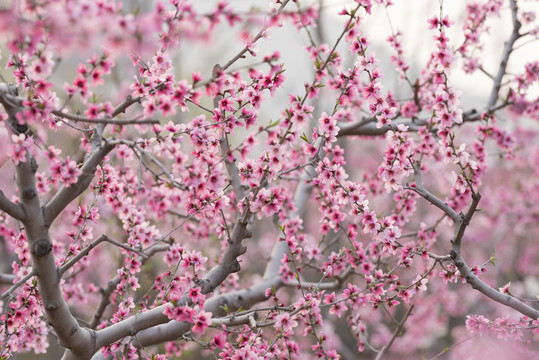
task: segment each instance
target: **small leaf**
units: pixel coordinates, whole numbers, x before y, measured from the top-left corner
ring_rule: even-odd
[[[493,248],[492,253],[489,259],[489,261],[495,268],[495,261],[499,259],[495,257],[495,248]]]
[[[280,120],[276,120],[275,122],[271,121],[270,120],[270,125],[269,123],[268,128],[274,127],[277,126],[280,122]]]

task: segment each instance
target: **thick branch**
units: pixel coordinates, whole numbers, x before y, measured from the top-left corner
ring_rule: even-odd
[[[124,101],[116,107],[112,114],[111,115],[113,118],[124,112],[132,105],[136,103],[139,103],[142,99],[142,97],[133,97],[129,94]]]
[[[78,178],[77,182],[68,187],[64,185],[44,207],[44,212],[47,226],[49,226],[65,207],[73,200],[86,190],[90,184],[93,178],[98,165],[100,164],[103,159],[114,147],[113,145],[106,143],[92,152],[92,153],[85,162],[81,169],[82,173]]]
[[[422,126],[426,125],[427,122],[423,120],[418,120],[414,121],[410,120],[398,120],[391,122],[393,123],[377,128],[375,120],[367,119],[359,122],[353,123],[349,123],[339,124],[340,129],[338,135],[338,137],[354,135],[361,136],[378,136],[386,134],[390,130],[397,130],[397,125],[402,124],[408,126],[410,131],[418,131]]]
[[[72,349],[73,359],[87,359],[91,353],[90,347],[92,335],[91,331],[81,328],[71,313],[65,300],[60,285],[60,278],[52,250],[53,245],[48,232],[49,228],[46,224],[44,214],[41,207],[36,186],[35,174],[37,170],[37,165],[34,158],[28,155],[25,162],[20,162],[16,168],[16,180],[22,205],[27,216],[23,223],[32,259],[32,266],[36,275],[38,288],[48,322],[53,328],[59,340],[61,346]]]
[[[0,273],[0,284],[5,285],[13,284],[13,282],[16,278],[16,276],[12,274],[8,274]]]
[[[461,275],[472,287],[493,300],[499,303],[512,308],[525,315],[533,319],[539,319],[539,311],[525,304],[516,298],[498,291],[486,284],[475,275],[465,261],[461,254],[462,239],[466,228],[467,227],[476,211],[481,197],[479,193],[475,193],[472,197],[472,202],[466,214],[459,217],[458,221],[455,221],[456,227],[455,236],[452,242],[451,258],[459,270]]]
[[[122,279],[123,278],[118,275],[108,282],[106,287],[100,289],[101,296],[101,300],[97,307],[91,322],[89,326],[91,329],[95,329],[101,320],[106,308],[110,303],[110,296]],[[151,247],[143,251],[144,256],[140,256],[137,260],[142,264],[154,255],[154,254],[168,250],[170,248],[170,244],[160,244]]]
[[[162,306],[148,312],[140,314],[98,332],[98,338],[99,344],[107,344],[118,340],[130,334],[137,334],[137,342],[142,346],[147,346],[177,339],[190,329],[192,324],[174,321],[164,324],[162,312],[166,309]],[[279,289],[283,283],[278,273],[280,262],[284,253],[289,250],[286,242],[276,242],[272,254],[264,275],[264,280],[249,288],[211,298],[205,302],[205,310],[213,313],[214,317],[226,315],[224,309],[235,311],[240,308],[248,308],[259,302],[266,300],[266,289],[270,288]],[[237,252],[242,250],[241,240],[250,235],[246,229],[246,224],[238,221],[235,226],[224,255],[219,264],[212,268],[200,282],[203,294],[211,291],[223,281],[230,273],[239,268],[237,260]],[[294,201],[297,211],[290,216],[294,216],[303,213],[313,188],[306,181],[311,178],[312,166],[306,168],[306,169],[294,197]],[[179,303],[186,302],[187,298],[179,301]],[[99,353],[94,359],[102,358]],[[162,325],[155,326],[160,320]],[[146,330],[140,331],[144,325]]]
[[[428,119],[423,118],[410,120],[410,119],[394,119],[391,124],[384,125],[379,128],[376,125],[376,118],[362,118],[361,120],[350,123],[337,123],[340,129],[337,137],[352,136],[381,136],[386,134],[390,130],[396,131],[398,125],[404,125],[408,127],[408,131],[415,132],[428,124]],[[462,114],[463,124],[453,123],[452,126],[459,126],[466,123],[481,120],[484,112],[491,114],[509,105],[509,102],[505,102],[498,105],[491,105],[480,111],[473,108],[467,111]],[[434,127],[431,131],[437,131]]]
[[[247,223],[241,220],[242,216],[240,214],[228,241],[227,246],[223,256],[217,265],[212,268],[204,277],[196,282],[196,285],[201,287],[201,292],[205,294],[212,292],[218,286],[231,274],[240,270],[240,265],[237,259],[240,255],[244,254],[246,250],[242,243],[243,240],[251,237],[251,233],[247,229]],[[166,309],[164,305],[143,313],[138,314],[98,332],[98,343],[101,346],[109,344],[131,334],[135,334],[142,330],[147,329],[168,322],[168,318],[162,312]],[[187,295],[177,302],[180,303],[189,303],[189,299]]]
[[[241,308],[248,308],[267,299],[265,294],[266,289],[273,288],[277,289],[281,287],[283,283],[279,275],[274,277],[263,280],[257,284],[248,288],[210,298],[205,303],[205,311],[212,312],[213,316],[216,317],[227,315],[226,308],[230,314]],[[141,346],[148,346],[166,341],[171,341],[179,338],[185,333],[191,329],[192,324],[175,321],[170,321],[169,323],[145,330],[141,332],[137,335],[137,339]]]
[[[214,290],[218,286],[231,274],[240,270],[240,265],[237,259],[239,256],[245,253],[246,249],[242,244],[243,239],[252,237],[251,233],[247,229],[247,224],[238,220],[235,225],[223,256],[217,265],[212,268],[197,284],[201,287],[201,292],[206,294]]]
[[[7,198],[1,190],[0,191],[0,210],[6,213],[12,217],[20,221],[23,221],[25,217],[25,214],[23,209],[20,203],[14,203]]]
[[[452,253],[454,263],[460,271],[461,275],[473,289],[477,290],[491,299],[503,305],[510,307],[524,315],[532,319],[539,319],[539,311],[529,306],[512,296],[502,293],[488,285],[478,278],[471,270],[459,252]]]

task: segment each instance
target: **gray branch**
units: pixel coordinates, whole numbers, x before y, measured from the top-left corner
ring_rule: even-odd
[[[462,256],[461,251],[462,240],[466,229],[477,209],[481,197],[479,193],[474,193],[472,197],[472,203],[465,216],[461,215],[455,223],[456,227],[455,232],[455,236],[452,242],[451,258],[459,270],[461,275],[473,289],[477,290],[491,299],[499,303],[512,308],[532,319],[539,319],[539,311],[531,307],[514,297],[507,294],[503,294],[497,290],[488,285],[477,277],[471,270]]]
[[[510,36],[505,45],[498,71],[494,79],[493,87],[489,98],[488,105],[490,107],[495,105],[498,99],[500,90],[501,89],[503,77],[505,76],[507,69],[509,58],[514,48],[514,45],[517,39],[518,39],[522,36],[519,33],[521,26],[517,16],[518,9],[516,0],[510,0],[510,4],[512,15],[512,20],[513,30]]]
[[[16,276],[12,274],[10,274],[0,273],[0,284],[4,285],[8,285],[13,284],[13,282],[16,278]]]
[[[153,119],[122,119],[102,118],[90,119],[86,117],[65,112],[57,110],[53,110],[52,113],[57,116],[63,118],[71,120],[77,122],[91,123],[98,124],[126,125],[135,124],[159,124],[159,120]]]
[[[382,360],[384,355],[389,349],[397,337],[398,337],[402,330],[404,326],[404,324],[410,315],[414,307],[413,303],[398,324],[397,328],[395,329],[392,337],[388,343],[380,349],[376,356],[375,360]]]
[[[421,161],[417,161],[411,164],[414,169],[416,186],[414,187],[408,186],[404,187],[409,190],[414,191],[426,200],[440,209],[446,214],[455,222],[459,222],[459,214],[446,203],[431,193],[423,186],[421,174]]]
[[[531,307],[514,297],[500,292],[496,290],[478,278],[471,270],[463,258],[459,251],[454,253],[454,262],[460,272],[462,277],[466,280],[467,283],[471,285],[473,289],[477,290],[491,299],[503,305],[510,307],[524,315],[532,319],[539,319],[539,311]]]
[[[47,226],[49,226],[65,207],[87,189],[91,182],[95,174],[97,167],[108,153],[113,150],[114,146],[106,142],[102,145],[94,150],[85,162],[81,169],[82,173],[79,177],[76,183],[72,184],[69,187],[63,186],[44,207],[44,212]]]
[[[106,308],[110,303],[110,297],[112,293],[120,282],[122,278],[118,275],[108,282],[106,287],[100,289],[101,297],[100,303],[98,305],[91,322],[89,326],[91,329],[95,329],[101,320]],[[168,250],[170,246],[169,244],[159,244],[146,249],[143,252],[144,256],[140,256],[137,260],[141,262],[142,264],[154,255],[154,254]]]
[[[229,158],[230,148],[227,137],[227,135],[223,130],[223,135],[219,141],[221,153],[224,162],[230,179],[230,182],[234,190],[236,197],[236,201],[241,201],[245,197],[244,190],[243,190],[239,173],[239,170],[235,161],[230,161]],[[218,63],[213,67],[212,77],[217,78],[219,73],[223,70]],[[213,100],[214,109],[218,109],[220,100],[222,99],[222,95],[217,95]]]
[[[338,135],[339,137],[356,135],[357,136],[378,136],[386,134],[390,130],[397,130],[397,125],[403,124],[409,127],[409,131],[418,131],[421,127],[426,125],[426,120],[394,120],[391,124],[385,125],[379,128],[376,125],[376,121],[372,119],[362,119],[361,121],[352,123],[343,123],[338,125],[340,128]]]
[[[20,221],[22,221],[25,219],[25,215],[24,210],[21,205],[20,203],[14,203],[7,198],[1,190],[0,191],[0,210],[6,213],[12,217]]]

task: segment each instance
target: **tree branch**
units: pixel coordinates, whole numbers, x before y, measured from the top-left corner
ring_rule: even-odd
[[[2,294],[0,298],[4,299],[12,295],[15,290],[29,279],[34,276],[35,276],[35,272],[33,269],[32,271],[19,280],[15,283],[6,291]]]
[[[53,328],[59,340],[60,345],[66,348],[72,349],[73,359],[83,359],[88,358],[91,351],[90,347],[92,335],[91,331],[81,327],[71,313],[63,295],[60,285],[60,278],[52,249],[53,245],[48,232],[50,227],[46,224],[44,212],[41,207],[36,186],[35,174],[37,170],[36,160],[28,154],[25,162],[20,162],[16,167],[16,180],[22,205],[27,215],[23,224],[32,260],[32,266],[36,274],[38,289],[48,321]]]
[[[116,246],[137,254],[143,259],[147,259],[149,257],[142,252],[138,250],[118,242],[111,239],[107,235],[102,235],[97,239],[83,249],[67,263],[60,267],[59,272],[61,276],[69,269],[75,265],[81,259],[89,254],[90,251],[102,242],[108,242]]]
[[[236,311],[241,308],[248,308],[267,299],[265,294],[267,289],[273,288],[277,289],[281,287],[283,283],[279,275],[271,278],[265,279],[254,285],[248,288],[210,298],[205,303],[205,311],[211,312],[214,317],[225,316],[228,309],[228,314]],[[144,347],[163,342],[175,340],[179,338],[191,329],[192,325],[188,323],[175,321],[171,321],[166,324],[161,325],[144,330],[137,334],[137,339],[140,345]],[[99,359],[103,357],[93,357]]]
[[[73,200],[86,190],[90,184],[94,176],[97,167],[108,153],[113,150],[114,146],[115,145],[105,142],[106,143],[94,150],[85,162],[81,169],[82,173],[78,178],[77,182],[68,187],[64,185],[44,207],[44,215],[47,226],[50,226],[55,219],[66,206]]]
[[[180,189],[185,190],[186,186],[178,182],[173,176],[170,171],[167,170],[164,164],[155,157],[149,152],[142,148],[136,141],[124,140],[115,140],[108,143],[115,146],[121,144],[128,146],[134,150],[138,151],[140,154],[140,156],[144,156],[148,158],[153,164],[155,164],[168,179],[172,185]],[[160,175],[156,173],[143,161],[144,166],[157,177]]]
[[[52,113],[57,116],[63,118],[78,122],[92,123],[97,124],[99,123],[104,124],[122,125],[139,124],[159,124],[159,120],[153,119],[122,119],[102,118],[90,119],[86,117],[81,116],[64,112],[57,110],[53,110]]]
[[[10,274],[0,273],[0,284],[4,285],[8,285],[13,284],[13,281],[16,280],[16,276],[12,274]]]
[[[251,40],[250,44],[247,45],[241,50],[230,60],[221,68],[224,70],[226,70],[239,59],[244,57],[244,56],[249,50],[249,45],[255,43],[263,36],[265,31],[267,30],[267,26],[266,26],[261,30],[260,30],[258,34],[254,36],[255,37]],[[281,5],[277,11],[277,13],[281,13],[284,9],[290,0],[284,0],[281,4]],[[212,78],[210,81],[215,80],[212,76]]]
[[[394,119],[391,124],[384,125],[380,128],[376,127],[376,118],[363,118],[357,122],[347,123],[338,123],[340,130],[336,137],[351,136],[380,136],[385,134],[390,130],[396,131],[398,125],[404,125],[408,127],[408,131],[416,132],[417,131],[428,124],[428,119]],[[473,109],[468,110],[461,115],[463,120],[462,124],[453,123],[453,126],[460,126],[466,123],[481,120],[483,112],[491,114],[505,107],[511,103],[505,102],[498,105],[494,104],[486,107],[484,110],[480,111]]]
[[[460,253],[455,251],[456,252],[452,252],[452,257],[455,264],[459,270],[461,275],[473,289],[477,290],[491,299],[503,305],[510,307],[524,315],[532,319],[539,319],[539,311],[529,306],[512,296],[502,293],[488,285],[478,278],[472,271],[465,261]]]
[[[401,332],[405,323],[412,311],[414,307],[414,305],[412,304],[398,325],[398,326],[395,330],[392,337],[388,343],[380,349],[375,359],[376,360],[380,360],[384,357],[383,356],[391,346],[397,337]]]
[[[120,282],[122,278],[118,275],[108,282],[106,287],[100,289],[101,296],[101,300],[97,307],[89,327],[94,330],[100,322],[106,308],[110,303],[110,296]],[[137,259],[142,264],[155,254],[159,252],[165,251],[169,249],[170,245],[168,244],[159,244],[149,248],[144,251],[144,257],[142,256]]]
[[[510,5],[511,9],[512,17],[513,30],[509,38],[505,44],[504,50],[501,61],[499,66],[498,71],[494,79],[493,87],[489,99],[488,103],[488,107],[491,107],[495,105],[498,99],[499,93],[504,75],[506,74],[509,58],[513,50],[514,44],[517,39],[521,37],[519,33],[521,26],[517,16],[518,9],[516,0],[510,0]]]
[[[141,347],[177,339],[191,329],[192,324],[175,321],[162,321],[167,319],[162,313],[166,309],[162,306],[148,312],[136,315],[98,332],[98,343],[106,345],[118,340],[132,333],[138,332],[137,338]],[[205,311],[209,311],[215,316],[221,316],[226,315],[225,308],[232,312],[240,308],[248,308],[257,303],[266,300],[266,289],[271,288],[278,289],[284,284],[278,273],[282,256],[288,249],[288,244],[279,241],[275,245],[269,262],[264,274],[263,280],[254,286],[234,292],[210,298],[205,303]],[[228,244],[225,254],[218,265],[211,269],[205,277],[199,281],[203,294],[211,291],[229,276],[229,271],[233,272],[239,270],[236,253],[243,249],[241,242],[243,236],[250,235],[247,231],[245,222],[237,221]],[[290,215],[303,213],[312,190],[312,186],[306,181],[313,176],[309,173],[315,170],[311,166],[307,167],[301,181],[296,190],[294,201],[297,211]],[[177,302],[182,303],[187,302],[189,298],[185,297]],[[93,359],[102,359],[101,354],[97,354]],[[160,321],[167,324],[157,325]]]
[[[235,159],[231,161],[228,156],[232,156],[226,133],[223,130],[223,135],[219,140],[221,155],[225,164],[230,180],[231,184],[233,188],[238,202],[242,200],[245,196],[242,186],[238,168],[235,162]],[[213,67],[212,76],[213,77],[217,78],[223,69],[217,64]],[[219,103],[222,98],[222,95],[217,95],[213,100],[214,109],[219,109]]]
[[[25,218],[25,213],[20,203],[14,203],[7,198],[1,190],[0,191],[0,210],[6,213],[12,217],[22,222]]]
[[[445,213],[455,222],[459,222],[459,214],[454,210],[446,203],[429,192],[423,185],[421,175],[421,161],[411,161],[414,170],[415,176],[415,187],[409,186],[404,187],[409,190],[414,191],[426,200],[440,209]]]
[[[337,137],[356,135],[357,136],[378,136],[383,135],[390,130],[397,130],[397,125],[402,124],[408,126],[410,131],[417,131],[428,122],[424,120],[394,120],[391,124],[385,125],[379,128],[376,125],[376,121],[371,119],[367,119],[354,123],[347,123],[339,124],[340,129]]]
[[[462,240],[465,230],[476,211],[481,197],[479,193],[472,195],[472,202],[466,214],[460,216],[458,221],[455,222],[456,226],[455,235],[452,241],[453,246],[450,255],[452,260],[459,270],[461,275],[472,288],[480,292],[495,301],[499,303],[512,308],[532,319],[539,319],[539,311],[525,304],[516,298],[512,296],[502,293],[486,284],[476,276],[467,264],[462,256],[461,251]]]

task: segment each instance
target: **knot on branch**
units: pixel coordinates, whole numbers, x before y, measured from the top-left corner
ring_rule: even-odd
[[[38,165],[36,159],[33,157],[31,157],[30,161],[30,165],[32,173],[36,173],[38,169]]]
[[[46,309],[49,311],[53,311],[57,309],[58,307],[59,306],[55,303],[51,303],[46,305]]]
[[[51,252],[53,247],[52,243],[48,240],[47,239],[43,239],[38,241],[34,244],[34,245],[32,249],[32,253],[38,257],[42,257],[46,255]]]
[[[239,255],[242,255],[246,253],[247,249],[247,247],[246,246],[242,246],[239,251]]]
[[[22,191],[22,197],[27,200],[31,200],[32,199],[36,196],[36,192],[35,190],[30,188],[27,188]]]
[[[78,327],[77,325],[73,325],[70,331],[70,335],[72,335],[78,331]]]
[[[235,273],[240,271],[241,269],[241,267],[238,261],[236,260],[231,264],[230,269],[231,273]]]

